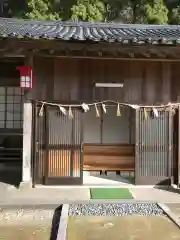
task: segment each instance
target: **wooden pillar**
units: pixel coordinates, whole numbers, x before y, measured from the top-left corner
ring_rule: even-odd
[[[31,159],[32,139],[32,101],[27,99],[31,97],[31,90],[27,91],[26,91],[24,96],[23,111],[23,154],[22,173],[22,181],[21,186],[28,186],[32,187],[31,165]],[[32,66],[33,66],[33,57],[31,56],[32,57],[27,57],[25,60],[25,65]]]

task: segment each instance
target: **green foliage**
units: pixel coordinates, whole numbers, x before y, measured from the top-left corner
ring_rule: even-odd
[[[109,1],[109,6],[110,10],[109,12],[109,16],[111,20],[116,20],[116,19],[124,23],[140,23],[138,24],[144,23],[148,24],[149,23],[163,24],[168,22],[168,10],[166,6],[164,4],[163,0],[122,0],[116,1],[118,0],[112,0],[114,1]]]
[[[153,0],[151,4],[147,3],[145,6],[146,6],[146,14],[148,22],[148,23],[157,24],[167,24],[168,22],[168,10],[166,6],[165,5],[163,0]]]
[[[71,10],[72,12],[71,19],[75,21],[79,20],[84,21],[104,21],[106,12],[105,7],[103,2],[99,0],[78,0],[76,4],[72,6]]]
[[[55,11],[54,6],[54,1],[50,0],[28,0],[28,11],[25,15],[27,18],[41,20],[56,20],[60,19],[60,17],[59,13]]]
[[[172,9],[171,14],[171,19],[170,17],[171,21],[170,23],[175,24],[180,24],[180,6],[176,6],[178,7]]]
[[[108,15],[108,19],[109,19],[112,21],[116,20],[114,21],[125,23],[141,23],[145,21],[142,19],[146,18],[145,13],[144,5],[142,0],[113,0],[107,2]]]
[[[180,24],[180,0],[113,0],[27,0],[27,6],[22,5],[23,0],[19,0],[18,3],[13,0],[10,0],[10,9],[12,17],[18,17],[34,19],[43,20],[62,20],[85,21],[106,21],[104,22],[114,21],[124,23],[157,24]]]
[[[167,1],[166,3],[169,10],[169,17],[168,15],[169,20],[169,24],[180,24],[180,1],[178,0],[165,0]]]
[[[13,0],[9,0],[9,14],[7,15],[18,18],[23,18],[25,17],[26,9],[26,5],[23,0],[18,0],[18,2],[17,2]]]

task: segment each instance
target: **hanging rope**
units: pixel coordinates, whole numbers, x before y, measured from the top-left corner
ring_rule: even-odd
[[[116,101],[112,100],[107,100],[90,103],[74,104],[62,104],[52,103],[44,101],[37,100],[37,102],[38,102],[44,105],[47,105],[61,107],[72,107],[70,108],[77,107],[81,107],[86,111],[84,112],[88,111],[90,106],[104,105],[108,103],[112,103],[117,104],[120,106],[126,106],[130,107],[134,109],[143,108],[166,108],[170,106],[174,107],[178,107],[180,104],[180,103],[172,103],[157,105],[144,105],[130,104]]]
[[[107,100],[96,102],[91,103],[87,104],[86,103],[78,104],[64,104],[52,103],[38,100],[37,102],[38,102],[42,104],[39,112],[39,116],[43,116],[43,112],[45,104],[46,105],[55,106],[65,115],[67,115],[67,111],[68,113],[69,118],[73,118],[73,113],[72,109],[75,108],[80,107],[85,111],[83,112],[87,112],[89,111],[91,106],[94,106],[96,111],[96,116],[99,117],[100,115],[100,113],[98,107],[99,106],[102,108],[104,113],[107,113],[107,109],[106,108],[108,104],[109,103],[118,105],[117,106],[117,116],[121,116],[120,106],[126,106],[130,107],[134,109],[142,109],[144,114],[144,119],[147,120],[149,116],[148,111],[149,113],[149,109],[151,110],[155,118],[159,116],[158,110],[159,111],[163,109],[164,110],[171,109],[174,111],[179,105],[180,107],[180,103],[171,103],[159,105],[141,105],[124,103],[112,100]],[[68,107],[68,112],[67,110]]]

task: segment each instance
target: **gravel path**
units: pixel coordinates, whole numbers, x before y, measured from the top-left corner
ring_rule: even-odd
[[[119,204],[73,204],[69,205],[69,216],[126,216],[131,215],[150,216],[160,216],[165,215],[162,209],[157,206],[159,205],[152,203],[121,203]]]

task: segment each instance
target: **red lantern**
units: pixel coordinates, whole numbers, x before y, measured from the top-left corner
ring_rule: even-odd
[[[20,71],[20,87],[23,88],[28,89],[32,89],[32,82],[33,78],[32,67],[28,66],[22,66],[15,68]]]

